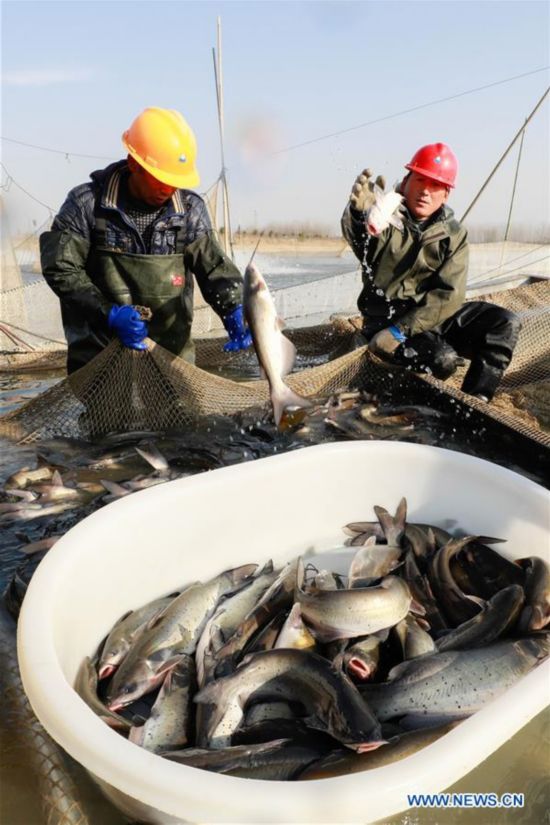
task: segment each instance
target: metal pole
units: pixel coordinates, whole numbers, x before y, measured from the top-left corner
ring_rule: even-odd
[[[222,184],[222,201],[224,202],[225,197],[223,184],[224,166],[223,132],[220,111],[220,91],[218,77],[218,69],[216,55],[216,49],[213,47],[212,51],[215,79],[217,103],[219,128],[221,161],[222,167],[219,180]],[[228,253],[227,230],[224,218],[224,249],[226,253]],[[224,216],[225,214],[225,208],[223,207]]]
[[[224,249],[226,254],[231,254],[232,259],[234,259],[229,209],[229,202],[224,150],[224,123],[223,100],[223,88],[221,58],[221,21],[218,16],[217,25],[217,56],[214,48],[213,55],[216,86],[219,126],[221,159],[222,161],[222,169],[220,177],[222,185],[223,208],[224,222]]]
[[[232,261],[234,257],[232,231],[230,215],[229,196],[225,161],[223,161],[222,178],[223,176],[224,209],[225,236],[227,238],[226,249],[227,254],[227,244],[229,245]],[[221,127],[222,143],[224,138],[224,111],[223,88],[222,55],[221,22],[221,18],[217,17],[217,32],[218,66],[219,96],[220,103],[221,122]]]
[[[521,137],[520,144],[517,161],[513,187],[510,204],[508,219],[504,237],[504,241],[507,241],[510,227],[511,223],[511,218],[517,183],[520,163],[522,152],[525,134],[525,128],[526,124],[525,122]]]
[[[527,125],[543,102],[550,91],[550,87],[548,87],[543,95],[540,99],[531,113],[527,118],[493,169],[476,196],[467,209],[459,221],[463,222],[485,189],[499,167],[510,151],[520,135],[523,133]]]

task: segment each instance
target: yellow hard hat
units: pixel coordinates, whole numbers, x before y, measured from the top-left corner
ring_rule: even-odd
[[[183,116],[176,110],[149,107],[137,116],[128,130],[123,133],[122,140],[129,154],[148,172],[154,177],[167,185],[179,188],[196,187],[201,181],[195,165],[197,150],[196,140],[193,132]]]

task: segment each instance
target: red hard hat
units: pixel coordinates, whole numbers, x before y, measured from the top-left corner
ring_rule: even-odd
[[[458,168],[458,162],[455,155],[448,145],[441,143],[436,143],[421,147],[414,155],[410,163],[405,166],[405,168],[450,187],[454,189]]]

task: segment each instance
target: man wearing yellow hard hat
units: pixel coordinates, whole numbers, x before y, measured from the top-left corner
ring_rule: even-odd
[[[145,109],[122,136],[128,157],[90,175],[92,180],[71,190],[49,230],[40,236],[42,270],[47,282],[60,299],[64,329],[68,344],[68,373],[73,372],[97,355],[115,335],[129,348],[145,349],[144,337],[148,336],[175,354],[192,361],[195,354],[191,337],[194,275],[205,299],[222,319],[230,338],[224,350],[243,349],[251,345],[251,336],[244,324],[242,304],[242,277],[232,262],[225,256],[213,232],[204,200],[191,189],[201,182],[196,167],[197,146],[193,132],[179,111],[153,107]],[[147,325],[132,305],[145,306],[152,310],[152,318]]]

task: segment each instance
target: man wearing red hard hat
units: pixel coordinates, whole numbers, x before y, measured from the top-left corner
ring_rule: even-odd
[[[40,236],[41,262],[45,279],[61,301],[62,318],[68,345],[68,373],[86,364],[116,336],[131,349],[146,349],[144,338],[148,336],[173,353],[192,361],[195,353],[191,336],[194,276],[205,299],[223,321],[230,338],[224,349],[244,349],[253,343],[243,321],[242,278],[237,268],[224,254],[213,231],[204,201],[193,189],[201,182],[196,166],[197,144],[192,130],[178,111],[150,106],[137,116],[121,137],[128,157],[90,175],[91,180],[71,190],[49,230]],[[148,306],[153,315],[147,325],[133,305]]]
[[[519,335],[520,323],[516,315],[498,306],[482,301],[464,303],[468,268],[467,230],[454,218],[453,212],[446,204],[450,192],[455,186],[458,168],[456,156],[447,144],[437,143],[421,147],[405,167],[408,172],[397,188],[403,199],[399,220],[393,220],[375,235],[369,227],[369,213],[381,200],[386,181],[380,176],[373,183],[370,170],[366,169],[356,179],[342,218],[343,233],[362,265],[363,287],[358,300],[358,307],[363,316],[363,333],[372,351],[384,358],[419,371],[430,371],[438,378],[447,379],[465,357],[471,360],[461,390],[486,401],[492,398],[504,372],[510,362]]]

